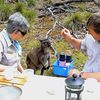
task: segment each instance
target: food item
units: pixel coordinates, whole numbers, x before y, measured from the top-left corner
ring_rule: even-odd
[[[66,63],[66,66],[69,66],[70,64],[71,63]]]
[[[13,79],[11,80],[6,80],[4,76],[5,75],[0,75],[0,82],[3,83],[15,84],[20,85],[25,85],[23,84],[27,81],[23,78],[19,77],[13,77]]]

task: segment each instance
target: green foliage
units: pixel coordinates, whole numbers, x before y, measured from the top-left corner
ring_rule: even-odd
[[[4,0],[0,0],[0,4],[4,4]]]
[[[23,9],[23,13],[22,11],[23,14],[27,19],[30,23],[31,25],[36,17],[36,13],[34,9],[34,11],[30,9]]]
[[[82,71],[82,68],[84,65],[87,59],[87,56],[83,53],[75,50],[71,50],[73,59],[74,59],[74,66],[78,66],[80,71],[81,69]]]
[[[84,12],[86,8],[86,4],[81,2],[82,3],[78,2],[80,3],[77,2],[77,4],[76,2],[74,6],[80,10],[82,12],[83,11]]]
[[[13,11],[13,7],[10,6],[12,5],[6,4],[0,4],[0,20],[3,21],[7,20],[9,16]]]
[[[21,12],[22,14],[24,7],[25,9],[25,4],[21,3],[23,2],[19,2],[15,4],[15,12]]]
[[[55,47],[58,53],[65,52],[65,50],[68,50],[68,44],[63,40],[59,41],[55,44]]]
[[[28,43],[25,44],[25,47],[27,47],[27,49],[31,49],[38,46],[39,44],[37,40],[33,39],[32,40],[30,39]]]
[[[66,27],[72,30],[78,30],[80,28],[81,24],[85,23],[91,14],[90,12],[85,11],[83,12],[79,12],[73,13],[69,15],[65,18],[63,23],[65,27]]]
[[[74,18],[75,20],[81,22],[79,23],[84,23],[90,16],[92,14],[86,11],[82,12],[76,12],[74,16]]]
[[[37,0],[27,0],[27,3],[29,7],[34,6],[35,6]]]
[[[33,23],[33,22],[36,17],[36,11],[32,9],[29,9],[27,5],[28,4],[25,4],[21,2],[17,3],[16,2],[15,8],[15,12],[21,12],[26,18],[29,22],[30,24]]]
[[[36,17],[36,11],[34,9],[30,9],[27,5],[27,4],[20,2],[13,4],[0,4],[0,20],[3,21],[7,20],[10,15],[15,12],[21,12],[26,18],[29,22],[30,24],[33,23],[33,22]],[[0,2],[1,2],[1,1],[0,0]]]

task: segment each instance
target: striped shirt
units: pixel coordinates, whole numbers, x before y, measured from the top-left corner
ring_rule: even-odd
[[[16,40],[17,45],[13,44],[16,42],[12,42],[10,38],[9,39],[9,35],[5,29],[4,30],[0,32],[0,66],[4,65],[9,66],[13,66],[17,67],[19,65],[20,61],[19,53],[20,55],[19,51],[21,51],[21,46],[19,45],[17,41]],[[19,49],[20,47],[20,50],[17,49]]]

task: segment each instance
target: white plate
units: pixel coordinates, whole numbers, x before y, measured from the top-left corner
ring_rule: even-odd
[[[13,86],[1,86],[0,89],[0,100],[18,100],[18,99],[22,93],[22,90],[20,88]]]

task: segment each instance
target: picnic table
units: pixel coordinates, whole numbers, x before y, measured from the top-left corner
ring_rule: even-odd
[[[20,100],[65,100],[65,78],[61,77],[56,77],[46,76],[34,75],[32,76],[31,76],[30,80],[27,81],[22,88],[23,92],[20,98]],[[94,92],[90,92],[85,90],[84,88],[84,91],[82,93],[82,100],[100,100],[100,84],[98,81],[98,86]],[[86,88],[85,85],[84,87]]]

